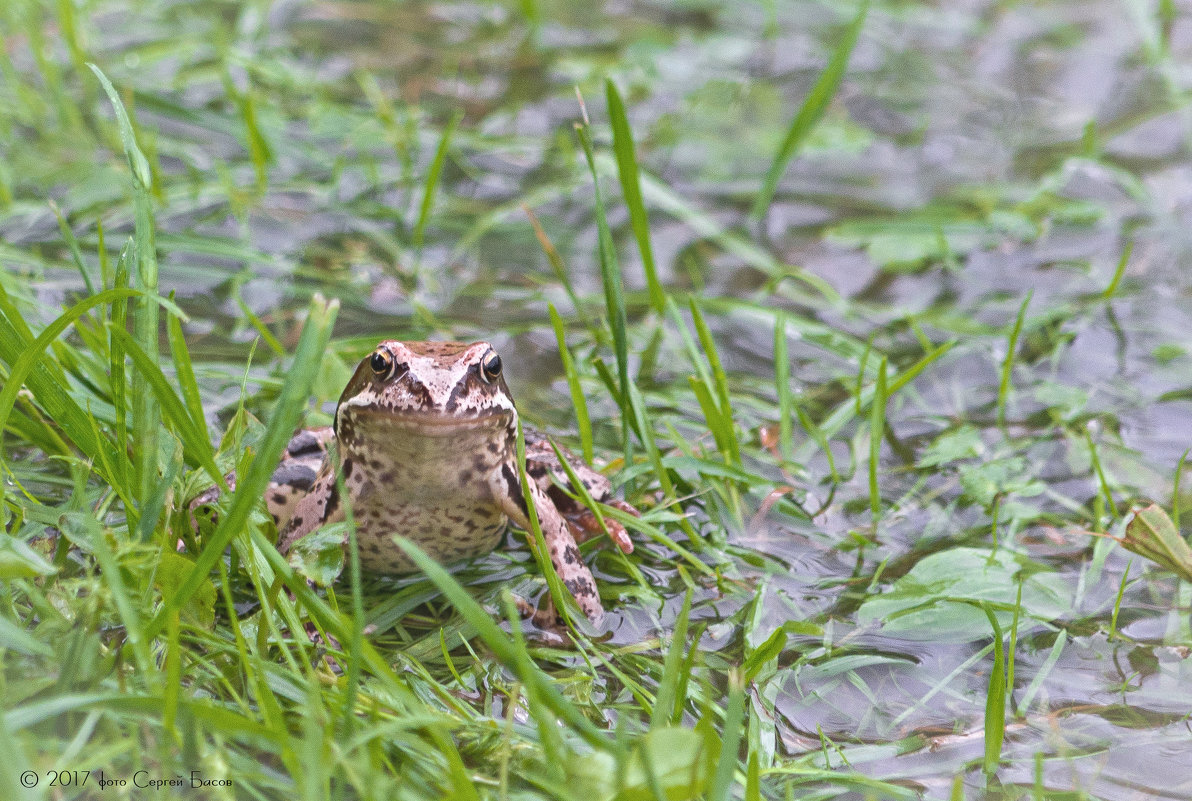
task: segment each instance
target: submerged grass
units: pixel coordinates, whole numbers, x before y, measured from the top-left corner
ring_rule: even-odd
[[[791,124],[770,131],[782,145],[745,198],[735,184],[726,206],[648,157],[659,131],[629,124],[640,85],[598,69],[608,112],[544,144],[500,131],[487,107],[418,105],[387,77],[358,67],[346,82],[328,84],[317,37],[294,58],[268,29],[259,10],[197,4],[186,34],[161,34],[179,20],[149,16],[146,44],[115,44],[73,4],[20,1],[0,12],[22,42],[0,54],[1,131],[19,145],[0,167],[0,227],[49,232],[0,249],[0,426],[4,439],[0,606],[4,701],[0,724],[0,796],[49,798],[48,771],[81,768],[117,780],[199,775],[211,797],[584,798],[906,798],[1051,791],[1105,752],[1055,745],[1050,691],[1071,682],[1069,662],[1129,654],[1139,715],[1123,731],[1173,738],[1180,722],[1145,704],[1151,675],[1179,687],[1168,649],[1190,646],[1170,578],[1152,569],[1134,580],[1116,542],[1084,532],[1122,533],[1116,500],[1173,487],[1125,447],[1103,396],[1095,403],[1059,369],[1074,338],[1101,325],[1127,338],[1110,305],[1131,299],[1130,244],[1119,250],[1112,278],[1075,297],[999,296],[986,307],[889,309],[875,302],[883,286],[845,300],[825,279],[789,262],[788,243],[743,230],[794,196],[782,182],[791,161],[847,127],[832,103],[871,15],[893,18],[882,3],[850,9]],[[523,625],[512,600],[550,594],[568,612],[567,593],[536,542],[445,570],[403,538],[395,542],[423,571],[397,581],[361,576],[350,522],[298,569],[277,553],[260,499],[290,432],[302,423],[324,423],[351,364],[380,335],[496,338],[545,331],[548,315],[572,412],[550,418],[573,432],[586,461],[618,451],[608,470],[643,517],[601,507],[573,480],[599,527],[614,518],[635,534],[634,555],[584,545],[618,627],[595,633],[577,621],[568,647]],[[1085,220],[1047,177],[890,219],[845,219],[811,238],[847,243],[890,268],[875,284],[919,271],[945,284],[979,246]],[[1177,524],[1152,512],[1122,538],[1161,563],[1186,546]],[[507,160],[540,181],[495,202],[465,174]],[[185,65],[176,80],[218,104],[131,85],[167,51]],[[235,469],[238,482],[220,498],[218,519],[191,524],[188,500]],[[520,3],[530,56],[552,35],[546,7]],[[320,232],[291,250],[261,234],[290,215]],[[162,296],[171,269],[187,280],[218,279],[211,292]],[[1130,624],[1163,613],[1165,634],[1140,637]],[[1104,726],[1136,712],[1129,699],[1101,712]],[[346,564],[346,582],[314,591],[305,576],[335,576]],[[482,311],[493,304],[512,310],[492,331]],[[480,250],[498,266],[489,272],[462,267]],[[92,165],[69,161],[68,147],[101,154]],[[550,269],[525,266],[537,242]],[[1026,732],[1007,738],[1006,705]],[[47,208],[47,186],[72,187]],[[60,52],[46,42],[51,23],[63,36]],[[95,777],[71,797],[98,797]],[[361,14],[414,13],[361,4]],[[568,228],[573,209],[591,226]],[[468,76],[463,57],[446,74]]]

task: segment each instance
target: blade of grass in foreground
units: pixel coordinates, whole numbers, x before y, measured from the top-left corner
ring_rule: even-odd
[[[823,115],[836,92],[845,72],[849,58],[854,48],[868,11],[868,0],[863,0],[856,16],[844,31],[826,66],[798,111],[766,175],[749,217],[756,221],[764,216],[769,207],[785,169]]]
[[[9,729],[3,716],[0,716],[0,792],[6,798],[16,799],[26,797],[24,788],[18,784],[18,775],[23,775],[28,768],[29,763],[14,734]]]
[[[70,512],[61,516],[58,527],[70,541],[88,548],[92,553],[102,572],[104,583],[123,624],[126,636],[141,676],[148,677],[156,675],[156,671],[152,669],[154,663],[149,645],[151,637],[147,635],[141,614],[109,543],[101,522],[88,512]]]
[[[523,695],[529,714],[529,718],[536,723],[539,734],[539,743],[548,766],[556,781],[564,778],[563,768],[566,747],[558,727],[556,717],[539,696],[536,683],[528,682],[523,685]],[[500,594],[506,617],[510,624],[510,635],[514,646],[513,651],[519,659],[520,674],[534,673],[535,666],[526,649],[526,642],[521,630],[520,619],[512,593],[506,587]]]
[[[49,204],[57,219],[60,232],[67,244],[73,260],[82,277],[88,295],[94,295],[96,290],[89,272],[84,262],[78,241],[57,203],[51,200]]]
[[[10,368],[3,388],[0,392],[0,431],[4,430],[18,393],[43,357],[44,351],[69,327],[93,307],[112,302],[119,298],[135,297],[141,295],[140,291],[129,289],[110,289],[83,299],[57,318],[20,352],[19,356],[9,362]],[[66,387],[57,387],[58,392],[65,391]]]
[[[111,307],[108,348],[109,364],[109,383],[115,419],[115,443],[119,453],[126,454],[130,453],[130,437],[128,429],[128,405],[126,373],[126,357],[123,349],[112,332],[116,330],[127,331],[128,302],[124,299],[118,299]],[[128,288],[130,281],[129,265],[133,244],[131,237],[122,248],[113,277],[113,288]],[[132,488],[131,472],[133,468],[131,459],[126,458],[117,463],[121,487]],[[103,253],[101,244],[101,258]]]
[[[727,465],[739,464],[739,450],[731,416],[731,409],[720,405],[724,402],[726,391],[722,380],[723,370],[720,376],[714,376],[714,369],[710,369],[685,324],[673,299],[667,298],[667,309],[672,321],[682,340],[693,368],[697,375],[689,378],[689,383],[705,417],[706,422]],[[705,347],[708,362],[713,363],[714,351],[708,354],[707,346],[712,340],[693,300],[690,305],[698,334]],[[719,365],[717,359],[712,367]]]
[[[680,695],[680,688],[685,689],[689,673],[683,670],[685,662],[683,656],[688,647],[687,638],[688,622],[693,595],[691,589],[687,591],[683,605],[674,625],[671,635],[671,643],[663,662],[661,674],[650,721],[651,729],[678,722],[682,716],[682,711],[686,701],[685,692]]]
[[[1103,505],[1107,506],[1113,518],[1116,519],[1121,515],[1113,499],[1111,487],[1102,466],[1096,445],[1089,430],[1085,428],[1084,434],[1094,472],[1097,477],[1100,494],[1098,499],[1103,501]],[[1099,514],[1095,523],[1098,529],[1101,529],[1103,516]]]
[[[606,94],[613,135],[613,145],[624,199],[630,215],[630,220],[641,255],[651,304],[658,314],[662,314],[665,307],[665,294],[658,281],[649,234],[649,223],[641,192],[639,173],[632,134],[623,102],[615,85],[611,79],[606,79]]]
[[[722,366],[714,340],[694,297],[689,297],[689,307],[697,334],[712,373],[719,411],[724,427],[723,434],[729,447],[729,454],[733,464],[740,465],[740,450],[730,398],[727,376]]]
[[[292,433],[297,427],[322,357],[325,352],[339,304],[336,300],[328,302],[317,296],[312,300],[307,319],[279,398],[273,410],[259,449],[247,471],[240,475],[227,514],[222,516],[214,532],[197,559],[194,568],[175,593],[169,597],[149,627],[149,636],[154,636],[161,631],[170,613],[184,606],[208,575],[233,537],[244,528],[250,512],[263,495],[282,452]]]
[[[95,64],[87,64],[100,82],[113,107],[116,117],[121,139],[133,178],[133,194],[135,214],[134,235],[136,244],[137,264],[135,287],[145,293],[135,303],[133,310],[133,331],[138,344],[153,363],[158,362],[158,306],[153,300],[158,290],[158,270],[151,199],[152,173],[149,163],[137,143],[132,124],[116,90],[103,72]],[[144,499],[150,497],[158,480],[156,461],[158,457],[157,439],[161,421],[156,397],[148,388],[142,375],[134,374],[132,391],[133,401],[133,433],[136,444],[138,485],[137,498]]]
[[[130,488],[122,486],[121,479],[127,459],[123,452],[118,452],[107,439],[100,435],[89,416],[69,398],[64,376],[60,382],[46,366],[43,354],[47,347],[91,308],[131,297],[142,297],[143,293],[132,289],[114,288],[83,299],[61,315],[18,353],[14,350],[21,342],[16,330],[4,331],[7,326],[0,322],[0,356],[10,365],[9,376],[0,395],[0,432],[4,429],[20,389],[26,384],[49,416],[60,425],[77,447],[96,464],[113,466],[109,481],[118,492],[125,493]],[[164,299],[155,297],[152,302],[162,304],[181,314],[173,305]],[[0,321],[8,322],[4,315],[0,313]]]
[[[613,743],[602,733],[569,701],[559,692],[550,678],[543,674],[531,660],[523,661],[514,644],[485,611],[447,571],[415,545],[404,537],[394,537],[395,543],[436,586],[475,630],[503,666],[514,672],[524,684],[533,684],[543,704],[593,747],[603,751],[612,751]]]
[[[994,663],[990,674],[987,694],[984,727],[985,743],[983,765],[983,771],[988,777],[997,771],[1005,732],[1004,728],[1006,705],[1006,666],[1003,642],[1003,633],[994,613],[988,606],[982,604],[981,608],[988,617],[994,635],[993,646]]]
[[[222,483],[222,476],[214,460],[214,453],[202,418],[196,423],[161,370],[140,348],[133,338],[123,331],[113,329],[111,333],[115,339],[120,341],[126,353],[136,367],[139,374],[158,399],[159,406],[166,414],[187,450],[206,470],[208,474],[217,485]],[[142,503],[148,499],[142,498]]]
[[[177,380],[185,405],[196,428],[202,433],[206,433],[205,419],[199,390],[188,348],[181,329],[181,319],[176,315],[171,314],[167,320],[168,339]]]
[[[582,453],[586,462],[592,463],[594,457],[593,436],[586,401],[572,355],[566,345],[563,323],[553,304],[547,304],[550,315],[575,412],[578,431],[581,441]]]
[[[627,336],[626,332],[627,322],[621,275],[614,242],[608,225],[590,133],[585,116],[585,123],[574,126],[591,172],[595,194],[595,214],[599,237],[599,251],[602,280],[618,371],[618,394],[616,399],[621,412],[622,445],[626,464],[632,463],[632,445],[629,435],[631,411],[628,390],[629,381]]]
[[[516,439],[516,456],[518,464],[518,477],[527,514],[531,539],[533,543],[533,554],[546,581],[550,596],[558,611],[570,625],[573,621],[575,601],[563,584],[554,567],[549,555],[536,506],[531,494],[531,485],[526,473],[526,456],[524,432],[519,418]]]
[[[725,709],[722,745],[716,772],[707,796],[710,801],[723,801],[729,797],[729,791],[738,762],[738,753],[745,715],[744,702],[744,684],[740,669],[731,669],[728,676],[729,686],[729,695]]]
[[[671,479],[669,474],[662,464],[662,458],[656,440],[652,423],[648,415],[644,401],[637,386],[631,383],[629,387],[629,398],[635,418],[638,422],[639,434],[650,462],[654,467],[655,473],[666,498],[673,498],[675,493]],[[699,537],[694,532],[689,523],[684,519],[681,524],[691,537],[693,541],[699,541]]]

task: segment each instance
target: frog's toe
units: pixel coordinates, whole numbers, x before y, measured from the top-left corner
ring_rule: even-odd
[[[610,537],[621,551],[626,554],[632,553],[634,549],[634,545],[627,531],[623,525],[617,521],[613,520],[606,520],[606,524],[608,528]]]
[[[577,543],[585,542],[603,532],[593,511],[586,509],[569,510],[565,515],[568,527],[573,537]]]
[[[584,542],[603,533],[599,520],[591,510],[585,508],[566,514],[566,520],[568,527],[576,542]],[[634,546],[625,527],[617,521],[605,517],[604,522],[611,539],[621,551],[627,554],[633,552]],[[639,513],[632,507],[628,507],[635,514]]]
[[[558,612],[548,592],[539,606],[535,606],[521,596],[514,596],[519,615],[528,626],[528,630],[523,630],[523,634],[529,641],[549,647],[562,648],[572,646],[574,642],[567,629],[566,622]]]

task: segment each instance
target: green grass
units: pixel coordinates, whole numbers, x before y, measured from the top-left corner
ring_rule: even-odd
[[[0,493],[0,797],[142,797],[98,781],[188,776],[231,782],[194,792],[215,798],[747,798],[1122,797],[1100,779],[1111,752],[1183,746],[1188,695],[1187,545],[1179,524],[1188,366],[1183,277],[1145,272],[1183,259],[1169,232],[1186,229],[1152,156],[1131,160],[1114,137],[1188,106],[1174,79],[1170,3],[1140,22],[1136,55],[1167,87],[1154,104],[1065,137],[1017,124],[1000,178],[980,153],[958,152],[941,175],[920,148],[939,141],[938,103],[965,105],[930,77],[955,54],[906,4],[765,4],[759,9],[587,12],[521,1],[445,28],[420,4],[329,6],[294,13],[208,0],[184,5],[14,1],[0,10],[7,45],[0,52]],[[585,543],[611,623],[609,632],[575,621],[567,647],[518,619],[513,596],[566,603],[565,589],[522,534],[499,552],[445,569],[399,538],[423,572],[397,580],[361,575],[349,522],[291,560],[279,556],[260,498],[288,436],[300,424],[323,424],[352,367],[380,337],[489,339],[501,348],[523,415],[605,470],[643,517],[598,508],[632,531],[635,553]],[[194,531],[186,502],[234,468],[238,485]],[[1085,43],[1083,28],[1030,20],[1059,60]],[[981,47],[998,27],[972,20],[941,39]],[[50,771],[93,771],[85,787],[49,788]],[[1161,790],[1161,775],[1124,772],[1116,785]],[[600,46],[558,48],[570,30],[600,32]],[[1073,176],[1109,186],[1085,194]],[[1156,501],[1126,528],[1129,508]]]

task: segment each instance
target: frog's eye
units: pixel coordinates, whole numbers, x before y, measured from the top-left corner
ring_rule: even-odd
[[[369,357],[369,365],[371,370],[379,377],[387,377],[391,374],[394,364],[393,356],[386,349],[378,349]]]
[[[502,363],[498,354],[493,351],[489,351],[483,358],[480,364],[481,369],[480,372],[483,379],[489,384],[501,376]]]

